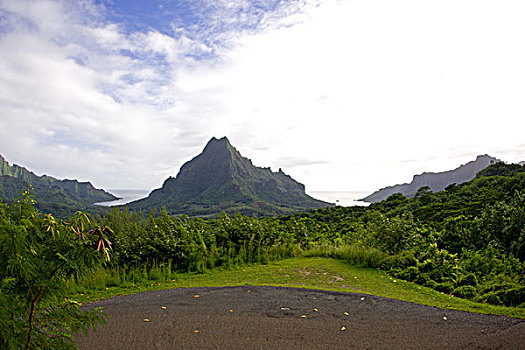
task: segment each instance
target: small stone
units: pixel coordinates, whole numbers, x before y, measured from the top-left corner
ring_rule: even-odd
[[[346,327],[343,326],[343,328],[342,326],[340,330],[342,331],[346,331],[347,330]]]
[[[145,317],[144,322],[150,322],[150,320],[146,318]]]

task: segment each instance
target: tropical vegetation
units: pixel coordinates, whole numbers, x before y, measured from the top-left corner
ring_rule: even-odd
[[[185,215],[173,216],[163,209],[146,213],[115,208],[105,214],[88,217],[82,213],[64,221],[38,213],[32,205],[30,196],[26,194],[13,204],[0,206],[1,290],[0,339],[5,347],[45,348],[46,342],[57,341],[71,345],[71,334],[88,326],[93,327],[104,319],[96,311],[82,312],[71,298],[62,299],[64,295],[82,294],[82,288],[103,289],[131,283],[138,285],[150,280],[166,282],[171,287],[181,273],[202,273],[256,264],[260,266],[292,257],[312,257],[337,259],[349,265],[380,269],[394,279],[435,291],[450,298],[459,298],[489,305],[505,306],[521,310],[525,307],[525,171],[523,166],[498,163],[481,172],[471,181],[458,185],[450,185],[443,191],[434,193],[427,188],[420,188],[415,197],[408,199],[398,193],[368,207],[331,207],[276,217],[261,217],[222,213],[216,218],[189,217]]]
[[[5,349],[59,349],[77,348],[71,335],[81,330],[94,329],[96,325],[104,322],[104,317],[100,310],[81,310],[78,301],[63,297],[67,292],[67,281],[72,278],[81,278],[86,271],[100,264],[102,260],[109,259],[110,239],[111,231],[106,227],[101,227],[91,222],[86,214],[79,213],[66,222],[57,220],[53,216],[39,214],[34,207],[34,198],[26,191],[18,200],[10,205],[0,204],[0,348]]]
[[[222,213],[217,219],[190,218],[184,215],[171,217],[164,209],[147,215],[126,210],[115,209],[100,219],[99,224],[112,227],[116,234],[113,267],[125,268],[169,263],[174,270],[202,272],[216,267],[268,262],[294,256],[306,255],[339,258],[368,267],[378,267],[396,274],[400,278],[463,298],[497,305],[522,306],[525,300],[525,173],[523,166],[499,163],[488,168],[471,181],[460,185],[451,185],[444,191],[434,193],[422,187],[414,198],[408,199],[400,195],[394,195],[382,202],[365,207],[333,207],[274,218],[261,218]]]

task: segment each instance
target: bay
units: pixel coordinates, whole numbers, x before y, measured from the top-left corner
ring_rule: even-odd
[[[368,192],[358,191],[308,191],[307,194],[314,198],[341,206],[367,206],[370,204],[359,200],[365,197],[369,194]]]
[[[119,198],[121,198],[117,200],[94,203],[94,205],[98,205],[108,207],[126,204],[133,201],[147,197],[151,191],[150,190],[126,189],[113,189],[107,191]]]
[[[343,206],[366,206],[370,204],[358,200],[367,196],[370,193],[361,191],[309,191],[307,194],[314,198],[338,205]],[[107,191],[120,198],[119,200],[95,203],[97,205],[109,207],[114,206],[127,204],[133,201],[147,197],[152,190],[124,189],[115,189]]]

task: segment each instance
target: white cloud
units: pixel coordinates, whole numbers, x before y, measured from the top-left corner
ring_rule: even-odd
[[[517,44],[525,32],[517,8],[524,9],[517,1],[507,8],[500,8],[488,2],[444,2],[431,6],[416,2],[374,2],[381,6],[350,2],[328,2],[310,11],[311,21],[298,25],[243,38],[239,47],[229,53],[234,63],[230,71],[220,72],[221,80],[229,83],[223,97],[231,123],[240,127],[229,129],[234,139],[255,149],[259,144],[273,144],[273,151],[253,152],[257,163],[279,167],[275,151],[282,157],[295,157],[326,160],[328,164],[289,170],[294,177],[309,184],[312,189],[373,189],[390,183],[408,181],[413,174],[424,171],[449,169],[474,158],[476,154],[496,152],[503,143],[509,148],[516,147],[522,137],[525,109],[519,101],[523,92],[525,50]],[[412,166],[402,165],[400,161],[407,158],[424,159],[430,155],[438,156],[440,160],[419,162]],[[456,157],[457,149],[472,151],[470,157]],[[364,166],[346,165],[351,161],[368,165]],[[493,154],[507,160],[505,154]]]
[[[395,183],[409,181],[414,173],[452,169],[484,152],[511,162],[525,160],[523,147],[525,75],[524,23],[521,18],[525,6],[521,2],[447,1],[432,3],[417,1],[299,1],[281,2],[272,12],[254,9],[252,1],[213,1],[188,2],[200,19],[197,26],[173,22],[173,34],[150,29],[132,32],[123,24],[107,19],[105,9],[91,2],[29,1],[1,1],[0,48],[0,152],[10,160],[54,176],[81,178],[106,188],[151,188],[160,186],[167,176],[176,174],[181,165],[201,151],[210,136],[228,136],[235,147],[259,166],[279,167],[312,190],[372,190]]]
[[[163,110],[164,106],[177,98],[170,89],[172,69],[169,63],[183,57],[185,50],[192,50],[190,41],[184,38],[176,42],[168,36],[155,32],[126,34],[115,24],[82,23],[74,20],[75,16],[62,13],[65,9],[56,2],[2,2],[3,10],[9,9],[9,18],[16,17],[24,20],[13,25],[1,36],[0,75],[0,99],[2,152],[40,173],[45,172],[58,177],[74,177],[91,180],[105,187],[159,186],[167,172],[165,163],[174,161],[165,157],[169,149],[176,149],[184,155],[185,146],[178,148],[179,140],[173,139],[182,129],[191,130],[191,126],[177,125],[177,121],[170,121]],[[170,57],[157,59],[151,57],[159,54]],[[61,23],[60,27],[53,27],[54,22]],[[131,54],[122,54],[121,50],[128,50]],[[177,152],[175,162],[181,156]],[[169,169],[170,173],[177,169]]]

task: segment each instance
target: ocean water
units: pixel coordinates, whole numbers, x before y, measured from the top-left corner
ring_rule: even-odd
[[[104,202],[94,203],[96,205],[104,206],[108,207],[126,204],[133,201],[147,197],[152,190],[137,190],[115,189],[112,190],[108,190],[108,192],[120,198],[117,200]]]
[[[369,194],[368,192],[350,191],[311,191],[306,193],[314,198],[342,206],[365,206],[369,204],[367,203],[358,200],[365,197]],[[137,190],[116,189],[107,191],[122,199],[112,201],[96,203],[94,204],[108,207],[125,204],[148,196],[151,190]]]
[[[370,194],[369,192],[355,191],[307,191],[307,194],[316,199],[322,200],[331,203],[336,204],[340,206],[367,206],[370,204],[359,200]]]

